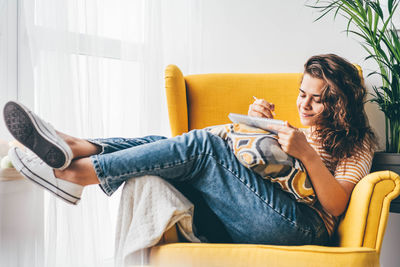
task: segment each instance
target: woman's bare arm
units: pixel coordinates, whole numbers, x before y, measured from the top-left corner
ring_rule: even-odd
[[[345,211],[352,191],[354,187],[353,183],[342,181],[337,181],[325,165],[318,154],[308,142],[304,134],[300,131],[287,123],[285,127],[276,126],[279,132],[278,136],[278,140],[283,150],[290,155],[297,158],[302,161],[307,170],[309,176],[313,185],[314,190],[323,208],[329,213],[335,216],[339,216]]]
[[[316,194],[321,204],[326,211],[334,216],[338,216],[342,214],[345,210],[347,206],[352,191],[355,185],[349,182],[340,181],[336,180],[329,170],[328,170],[315,150],[312,147],[310,148],[315,151],[311,152],[304,153],[304,157],[300,158],[306,168]]]

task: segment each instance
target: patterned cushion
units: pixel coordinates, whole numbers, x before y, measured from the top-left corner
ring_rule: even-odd
[[[220,137],[227,142],[238,160],[246,167],[254,171],[262,177],[278,184],[283,190],[292,194],[297,201],[308,203],[310,204],[315,202],[315,196],[313,188],[303,164],[297,159],[285,153],[281,148],[277,140],[277,136],[273,133],[241,124],[226,124],[205,128],[211,133]]]

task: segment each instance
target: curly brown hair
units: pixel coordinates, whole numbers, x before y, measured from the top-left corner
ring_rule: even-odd
[[[334,54],[324,54],[311,57],[307,61],[304,66],[304,73],[308,74],[312,77],[324,80],[326,85],[321,94],[321,101],[324,106],[324,110],[319,115],[316,122],[317,127],[313,134],[319,139],[324,150],[332,156],[333,160],[337,163],[344,159],[352,156],[361,150],[365,150],[365,144],[371,152],[376,148],[376,136],[370,126],[364,108],[364,103],[367,92],[359,73],[356,67],[345,59]]]

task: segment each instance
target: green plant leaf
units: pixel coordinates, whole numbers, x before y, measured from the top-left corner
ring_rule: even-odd
[[[355,1],[357,5],[357,10],[358,10],[360,15],[365,22],[367,19],[367,13],[363,6],[363,1],[359,0],[355,0]],[[345,1],[347,0],[343,0]]]
[[[394,39],[390,37],[392,37],[389,33],[389,36],[386,36],[386,33],[385,36],[382,37],[381,42],[382,40],[388,50],[389,55],[397,59],[397,61],[400,61],[400,58],[399,51],[396,51],[396,44],[392,42],[396,42],[396,41],[391,39]],[[382,34],[384,34],[383,32]]]
[[[377,12],[375,14],[374,20],[373,33],[375,37],[374,39],[376,39],[377,28],[379,20],[379,16]]]
[[[388,12],[389,14],[392,13],[393,5],[393,0],[388,0]]]
[[[371,7],[372,9],[373,7],[373,9],[378,16],[379,19],[380,17],[383,21],[383,12],[381,7],[379,3],[375,2],[369,2]]]
[[[365,7],[367,8],[367,21],[369,25],[369,28],[372,29],[373,18],[372,11],[370,7],[370,6]]]
[[[346,30],[347,37],[350,31],[350,26],[352,22],[352,20],[354,19],[350,18],[348,20],[347,26],[345,32]]]
[[[394,48],[392,50],[398,62],[400,62],[400,39],[398,34],[397,31],[398,30],[392,29],[391,28],[390,33],[392,37],[392,43],[394,44]]]
[[[382,75],[382,73],[375,71],[367,75],[367,77],[374,75],[378,75],[388,83],[390,83],[390,81],[388,77],[386,76],[388,75]]]
[[[392,20],[392,16],[394,15],[396,8],[397,10],[398,2],[393,9],[392,7],[391,13],[390,11],[389,16],[384,23],[384,24],[381,30],[380,31],[384,33],[386,30],[390,22],[391,24]],[[380,42],[382,38],[385,35],[381,34],[379,39],[378,42]]]
[[[324,17],[334,9],[336,7],[329,7],[325,9],[324,8],[322,15],[321,15],[316,19],[313,21],[317,21]]]

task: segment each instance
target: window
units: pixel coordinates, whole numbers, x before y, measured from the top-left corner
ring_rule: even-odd
[[[0,106],[3,107],[6,102],[11,99],[16,99],[18,95],[17,68],[17,58],[18,60],[17,52],[18,16],[17,7],[18,9],[17,1],[13,0],[2,0],[0,3]],[[0,129],[0,139],[12,139],[3,125]],[[3,117],[1,108],[1,118]]]

